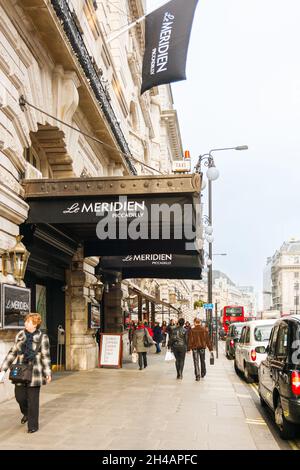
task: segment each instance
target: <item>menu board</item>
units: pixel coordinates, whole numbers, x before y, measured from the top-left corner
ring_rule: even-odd
[[[122,334],[110,334],[102,333],[100,341],[100,354],[99,367],[111,367],[122,368]]]

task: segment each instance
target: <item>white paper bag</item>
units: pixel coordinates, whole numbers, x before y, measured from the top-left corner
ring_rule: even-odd
[[[175,360],[175,357],[173,353],[169,350],[167,350],[165,357],[165,361],[167,361],[167,362]]]
[[[132,362],[133,363],[137,363],[138,359],[138,353],[134,352],[133,352],[131,356]]]

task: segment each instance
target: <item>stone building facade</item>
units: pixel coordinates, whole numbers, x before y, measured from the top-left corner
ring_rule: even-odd
[[[23,181],[32,178],[52,178],[57,181],[62,178],[107,176],[120,177],[132,174],[152,174],[169,173],[172,160],[183,156],[179,126],[170,87],[165,85],[140,95],[144,32],[143,25],[137,26],[113,41],[108,41],[109,35],[128,22],[144,14],[145,1],[135,0],[0,0],[0,252],[9,249],[15,244],[15,238],[28,216],[29,206],[24,199]],[[64,325],[66,332],[65,366],[70,370],[90,369],[97,365],[97,346],[91,330],[86,327],[87,305],[95,279],[95,269],[99,258],[84,258],[82,249],[61,234],[44,232],[40,229],[28,234],[37,241],[38,248],[31,253],[24,283],[34,291],[32,302],[36,307],[38,292],[44,291],[46,299],[46,315],[55,350],[55,336],[58,322]],[[0,330],[0,363],[12,343],[16,330]],[[7,383],[1,398],[6,398],[12,391]],[[1,275],[1,282],[10,283],[14,281]],[[20,96],[25,96],[25,102],[20,106]],[[115,296],[121,292],[121,286],[117,286]]]
[[[271,272],[271,290],[272,304],[271,308],[279,311],[281,315],[300,314],[300,305],[299,301],[300,295],[300,240],[293,238],[283,243],[279,250],[276,251],[272,257],[268,258],[267,266]]]

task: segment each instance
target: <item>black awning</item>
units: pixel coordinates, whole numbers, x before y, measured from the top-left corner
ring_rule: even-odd
[[[99,271],[111,270],[121,272],[123,279],[130,278],[151,278],[174,279],[193,279],[198,280],[202,279],[202,259],[200,255],[189,256],[166,253],[161,254],[157,253],[155,254],[148,254],[128,255],[124,257],[102,257],[98,267]]]
[[[95,178],[62,180],[32,180],[24,183],[27,201],[30,207],[29,214],[26,224],[47,225],[58,229],[83,244],[85,256],[123,256],[140,253],[161,254],[171,252],[175,254],[191,256],[199,252],[196,241],[197,216],[200,182],[199,175],[179,176],[171,176],[159,177]]]

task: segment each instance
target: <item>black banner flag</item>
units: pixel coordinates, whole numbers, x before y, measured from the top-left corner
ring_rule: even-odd
[[[146,32],[145,51],[143,61],[143,69],[141,94],[155,86],[186,79],[186,75],[185,71],[188,46],[194,15],[198,0],[173,0],[146,16]]]

